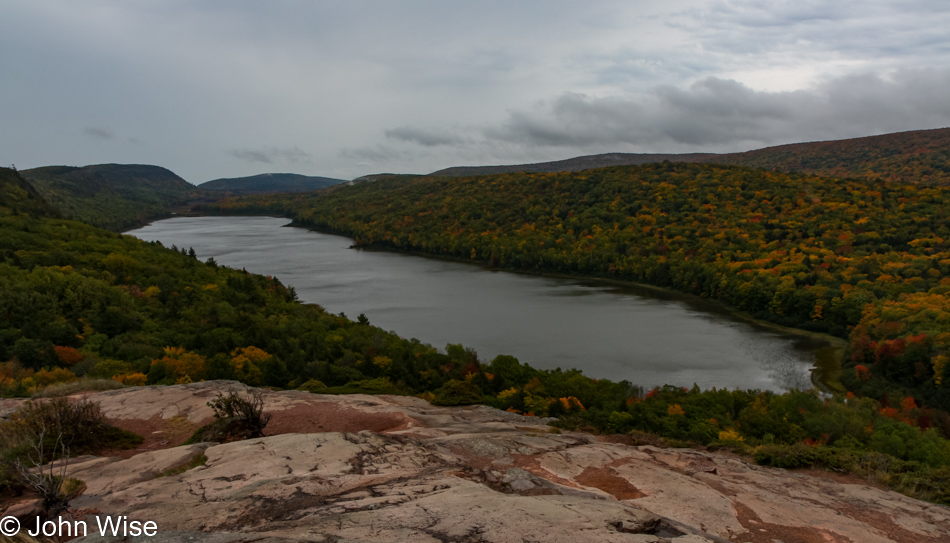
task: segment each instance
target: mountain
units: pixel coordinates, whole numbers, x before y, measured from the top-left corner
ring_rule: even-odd
[[[222,178],[206,182],[199,185],[200,189],[229,192],[235,194],[248,194],[286,192],[310,192],[334,185],[346,182],[346,180],[325,177],[309,176],[287,173],[268,173],[253,176],[234,178]]]
[[[433,172],[432,176],[456,177],[521,172],[570,172],[603,167],[664,162],[717,163],[833,177],[865,178],[890,182],[950,185],[950,128],[896,133],[858,138],[782,145],[745,152],[725,154],[696,153],[690,154],[648,154],[614,153],[585,156],[553,162],[500,166],[453,167]]]
[[[155,219],[170,216],[169,208],[183,205],[201,193],[195,187],[169,170],[158,166],[142,165],[100,164],[81,167],[59,166],[43,167],[21,171],[21,175],[35,187],[41,196],[64,215],[70,218],[115,231],[119,231],[141,225]]]

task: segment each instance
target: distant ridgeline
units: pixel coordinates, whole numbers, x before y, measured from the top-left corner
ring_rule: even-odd
[[[32,184],[43,198],[66,217],[111,230],[118,231],[143,225],[152,220],[169,217],[172,209],[182,206],[201,196],[202,191],[168,170],[157,166],[137,165],[103,164],[82,167],[52,166],[20,171],[21,175]]]
[[[786,467],[821,466],[867,476],[916,497],[950,504],[950,415],[933,408],[946,398],[946,381],[940,381],[946,358],[945,249],[937,231],[946,220],[942,189],[849,185],[854,201],[837,202],[843,191],[835,182],[726,167],[660,165],[573,174],[513,175],[465,179],[399,178],[336,188],[320,196],[289,195],[267,199],[295,205],[301,222],[358,234],[362,243],[427,251],[531,269],[554,269],[649,279],[688,290],[703,289],[736,303],[763,304],[772,315],[798,318],[805,304],[813,324],[859,322],[851,336],[857,365],[849,385],[887,388],[889,401],[839,396],[826,400],[813,392],[706,391],[667,386],[647,392],[629,383],[590,379],[577,370],[537,370],[503,354],[487,363],[461,345],[446,345],[445,352],[372,326],[362,314],[356,322],[295,301],[295,292],[275,279],[198,261],[192,251],[176,250],[59,218],[14,170],[0,171],[0,396],[25,396],[80,377],[110,379],[129,385],[185,383],[205,379],[236,379],[249,384],[332,393],[414,394],[441,405],[485,404],[521,413],[560,417],[559,426],[612,433],[653,432],[670,444],[726,447],[753,456],[760,463]],[[885,225],[874,249],[864,237]],[[935,231],[930,237],[905,241],[927,228]],[[918,221],[929,208],[934,222]]]
[[[723,301],[730,306],[771,322],[850,338],[851,350],[842,379],[852,391],[863,391],[877,399],[912,394],[929,405],[950,408],[950,303],[950,188],[788,174],[730,166],[664,163],[561,173],[521,173],[459,178],[434,177],[398,178],[335,188],[316,197],[301,195],[267,200],[239,199],[216,205],[222,211],[238,213],[248,210],[289,214],[297,224],[353,237],[358,245],[413,251],[485,263],[500,268],[594,276],[653,284]]]
[[[915,131],[841,140],[791,144],[738,153],[724,154],[650,154],[616,153],[580,157],[554,162],[501,166],[455,167],[432,172],[431,176],[468,176],[520,172],[562,172],[623,165],[635,165],[667,161],[678,162],[727,164],[789,172],[795,172],[834,177],[857,177],[901,183],[950,184],[950,128]]]
[[[309,192],[346,182],[345,180],[332,178],[283,173],[270,173],[237,178],[223,178],[210,181],[200,184],[199,188],[211,191],[220,191],[235,194],[275,193],[284,192]]]

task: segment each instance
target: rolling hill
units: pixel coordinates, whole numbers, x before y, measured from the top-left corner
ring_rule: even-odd
[[[309,192],[345,182],[346,180],[332,178],[286,173],[269,173],[252,176],[235,178],[223,178],[210,181],[200,184],[200,188],[205,190],[229,192],[233,194],[249,194],[287,192]]]
[[[948,185],[950,181],[950,127],[941,129],[913,131],[850,139],[783,145],[745,152],[722,155],[702,161],[792,172],[799,172],[828,177],[858,177],[893,182]]]
[[[692,154],[648,154],[614,153],[578,157],[554,162],[499,166],[454,167],[432,172],[431,176],[454,177],[521,172],[570,172],[605,167],[664,162],[717,163],[767,169],[791,173],[795,172],[830,177],[864,178],[891,182],[950,185],[950,128],[939,129],[913,131],[850,139],[790,144],[737,153],[723,154],[696,153]]]
[[[674,162],[700,162],[719,155],[708,153],[674,154],[607,153],[603,154],[584,156],[558,161],[527,164],[500,166],[472,166],[452,167],[434,172],[428,175],[443,177],[461,177],[507,173],[526,172],[543,173],[572,172],[605,167],[637,165],[667,161]]]
[[[170,208],[183,205],[201,193],[197,188],[172,172],[162,167],[147,165],[102,164],[82,167],[58,166],[41,167],[22,171],[21,175],[34,186],[40,195],[55,208],[67,217],[114,231],[118,231],[142,225],[151,220],[169,216]]]

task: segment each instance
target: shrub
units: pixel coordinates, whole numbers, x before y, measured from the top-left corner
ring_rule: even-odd
[[[259,390],[249,390],[246,396],[232,390],[226,395],[220,393],[206,404],[214,411],[215,421],[208,425],[198,429],[186,443],[193,443],[209,441],[226,442],[262,437],[264,429],[272,416],[263,412],[263,392]]]
[[[444,384],[442,388],[438,390],[432,403],[435,405],[448,406],[469,405],[481,403],[483,399],[483,394],[479,387],[470,381],[463,381],[452,379]]]
[[[65,383],[53,384],[41,390],[33,395],[34,398],[45,398],[67,396],[84,391],[98,391],[111,390],[123,388],[123,384],[113,379],[79,379],[81,380]]]
[[[13,460],[13,467],[21,482],[42,497],[44,509],[48,517],[53,517],[68,510],[70,500],[78,495],[83,486],[80,480],[66,478],[69,459],[69,451],[62,440],[62,433],[49,432],[46,427],[36,429],[36,433],[28,439],[29,450],[22,453]],[[52,449],[46,449],[47,443],[52,443]]]
[[[314,379],[310,379],[298,387],[297,386],[297,390],[307,391],[313,393],[321,393],[329,387],[321,381]]]
[[[70,500],[80,490],[81,482],[65,478],[70,455],[96,453],[106,448],[129,448],[141,442],[141,437],[109,425],[102,414],[99,404],[85,400],[71,401],[64,396],[50,399],[29,401],[0,426],[0,486],[25,486],[42,495],[47,513],[51,516],[65,510]]]
[[[9,425],[12,437],[19,447],[32,448],[36,438],[44,441],[41,446],[48,454],[59,455],[62,448],[56,446],[56,441],[60,440],[62,446],[75,454],[84,454],[95,450],[108,426],[98,404],[84,400],[72,402],[66,397],[59,397],[47,400],[35,400],[28,402],[12,416]]]

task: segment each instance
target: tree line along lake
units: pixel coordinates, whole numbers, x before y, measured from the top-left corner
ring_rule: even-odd
[[[694,297],[640,286],[581,279],[529,275],[489,269],[479,265],[384,251],[351,248],[351,238],[286,227],[289,219],[270,217],[209,216],[169,218],[126,233],[142,239],[195,250],[200,259],[214,258],[219,264],[275,277],[295,289],[300,300],[355,319],[361,312],[375,325],[444,349],[446,343],[460,343],[477,351],[482,360],[489,361],[499,354],[509,354],[539,369],[578,368],[590,377],[629,381],[647,388],[663,384],[725,388],[784,390],[812,387],[812,371],[836,367],[840,350],[822,338],[780,330],[743,319],[716,304]]]

